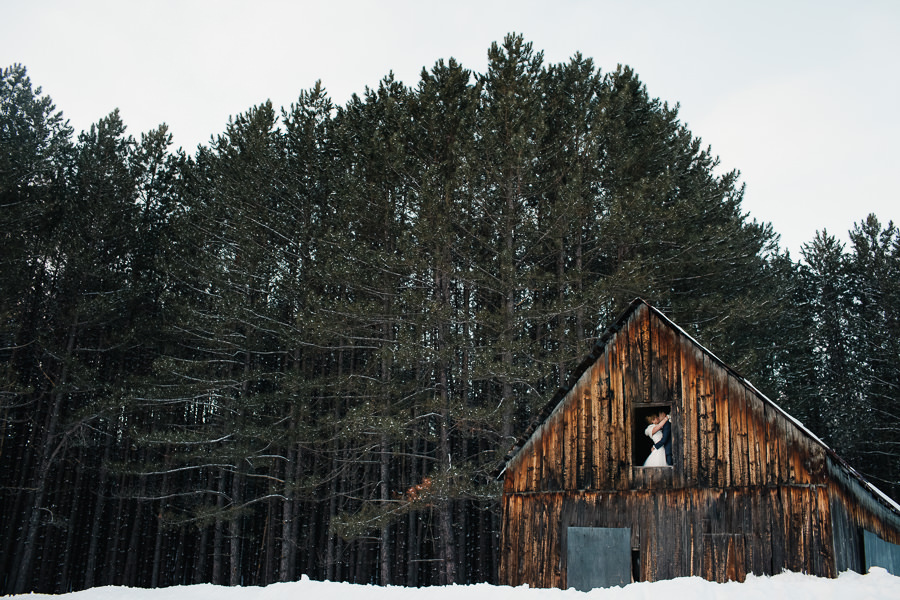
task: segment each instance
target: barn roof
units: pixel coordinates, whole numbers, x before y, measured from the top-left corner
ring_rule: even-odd
[[[724,362],[687,332],[643,299],[637,297],[601,334],[594,344],[591,351],[572,372],[567,386],[558,388],[552,397],[536,415],[531,424],[516,440],[497,472],[497,478],[502,477],[508,465],[540,427],[563,401],[582,376],[604,353],[608,344],[615,336],[635,311],[642,306],[646,306],[649,311],[687,339],[711,359],[734,376],[763,401],[782,415],[800,431],[822,447],[826,452],[842,469],[896,513],[900,515],[900,505],[871,483],[839,456],[822,440],[758,389],[738,372]]]

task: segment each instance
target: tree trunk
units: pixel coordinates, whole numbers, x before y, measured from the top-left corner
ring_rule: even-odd
[[[379,551],[380,573],[380,579],[379,584],[383,586],[392,585],[390,557],[390,538],[389,534],[390,530],[389,525],[385,522],[380,528]],[[387,506],[389,502],[389,492],[388,488],[390,451],[386,434],[382,434],[380,442],[380,500],[383,506]]]
[[[213,561],[212,582],[216,585],[223,585],[224,577],[223,557],[224,551],[224,533],[225,521],[223,516],[225,503],[226,470],[220,468],[219,477],[218,493],[216,504],[216,515],[214,529],[213,554]]]
[[[117,585],[118,583],[116,576],[119,571],[119,563],[120,545],[122,541],[122,524],[125,518],[124,514],[124,500],[120,498],[116,503],[115,513],[111,525],[108,522],[109,529],[104,533],[112,540],[107,549],[106,558],[101,570],[101,581],[106,585]],[[124,483],[124,477],[120,476],[118,482],[113,484],[114,486],[118,485],[120,490]]]
[[[71,490],[72,498],[72,504],[69,514],[66,540],[62,556],[63,562],[59,572],[57,591],[63,593],[70,590],[74,587],[69,574],[73,558],[76,554],[75,547],[75,532],[80,529],[82,491],[81,486],[85,460],[85,451],[83,447],[78,454],[78,462],[75,479]]]
[[[70,327],[65,354],[59,379],[52,389],[48,422],[44,430],[40,445],[41,459],[34,486],[33,499],[27,525],[23,551],[16,570],[14,592],[19,594],[27,592],[31,582],[32,563],[35,555],[38,529],[41,525],[40,520],[46,493],[46,485],[52,463],[63,442],[54,445],[54,441],[61,416],[61,404],[68,378],[69,368],[74,348],[79,319],[77,313]]]
[[[125,568],[120,585],[135,587],[139,587],[138,561],[143,552],[140,542],[142,536],[143,524],[143,506],[145,501],[142,499],[146,494],[146,484],[147,478],[145,474],[139,477],[140,482],[139,491],[139,499],[128,502],[133,506],[134,512],[127,550]]]
[[[106,488],[108,473],[107,466],[110,456],[112,441],[106,441],[103,458],[99,470],[97,485],[94,491],[96,495],[96,500],[92,516],[90,538],[86,561],[84,584],[85,589],[93,587],[97,568],[97,557],[99,553],[100,533],[101,524],[105,522],[104,516],[106,497]]]
[[[168,493],[168,474],[163,474],[160,493],[159,508],[156,515],[156,532],[154,546],[152,569],[150,587],[155,588],[159,587],[159,579],[162,566],[162,549],[165,533],[163,525],[163,520],[167,502],[165,498]],[[165,455],[167,459],[163,462],[167,468],[170,466],[169,456],[171,451],[170,447],[166,445]]]
[[[452,524],[453,503],[450,497],[451,456],[449,428],[449,409],[446,388],[446,369],[441,368],[440,372],[439,387],[442,399],[441,426],[439,436],[440,465],[442,480],[438,505],[438,523],[440,556],[442,568],[439,582],[443,585],[451,585],[456,583],[456,558],[454,552],[454,538]]]
[[[299,461],[295,454],[293,444],[288,450],[286,463],[284,467],[284,481],[283,492],[285,497],[281,504],[282,517],[281,528],[281,539],[279,567],[278,571],[279,575],[278,579],[283,582],[292,581],[292,567],[295,562],[295,554],[296,542],[294,530],[294,504],[293,477],[294,465]],[[296,427],[293,416],[290,421],[291,428]]]
[[[239,461],[234,467],[231,492],[232,504],[232,515],[230,519],[228,528],[230,552],[229,575],[229,586],[240,586],[242,582],[241,556],[242,536],[242,526],[240,512],[240,505],[242,501],[242,486],[243,482],[242,473],[243,461]]]

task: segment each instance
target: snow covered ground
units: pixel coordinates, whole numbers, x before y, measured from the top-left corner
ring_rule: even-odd
[[[57,596],[33,594],[10,597],[31,600],[49,598],[68,600],[580,600],[773,600],[779,599],[802,600],[851,600],[900,599],[900,578],[880,568],[873,568],[867,575],[846,572],[835,579],[826,579],[792,573],[786,573],[771,577],[749,577],[745,583],[716,584],[699,578],[683,578],[652,583],[635,583],[622,588],[598,589],[588,592],[502,587],[483,584],[460,586],[420,588],[383,587],[312,581],[306,578],[298,582],[274,584],[264,588],[252,587],[239,588],[208,585],[183,586],[158,589],[142,589],[118,587],[103,587]]]

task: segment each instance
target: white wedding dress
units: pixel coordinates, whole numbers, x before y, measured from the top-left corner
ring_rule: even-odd
[[[654,467],[667,466],[665,451],[665,446],[658,448],[654,447],[645,462],[643,466],[648,467]],[[654,424],[649,424],[645,431],[645,435],[651,438],[652,442],[655,444],[663,438],[662,428],[654,434],[652,431],[655,426]]]

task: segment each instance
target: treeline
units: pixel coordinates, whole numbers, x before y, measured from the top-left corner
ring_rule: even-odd
[[[0,100],[0,592],[61,592],[108,584],[148,587],[201,582],[250,586],[301,577],[403,585],[494,581],[497,562],[497,468],[513,439],[589,350],[591,342],[626,303],[639,295],[662,310],[797,417],[894,497],[899,497],[900,364],[900,234],[872,218],[856,226],[849,251],[823,232],[805,248],[802,264],[780,249],[775,231],[743,214],[737,173],[716,174],[716,158],[679,122],[677,109],[650,97],[635,73],[624,66],[604,74],[586,57],[549,65],[520,36],[491,46],[487,72],[475,75],[452,60],[438,63],[411,89],[388,75],[376,88],[335,107],[318,84],[280,112],[267,102],[231,119],[224,132],[191,155],[173,149],[165,125],[133,139],[116,111],[78,136],[19,64],[3,70]]]

